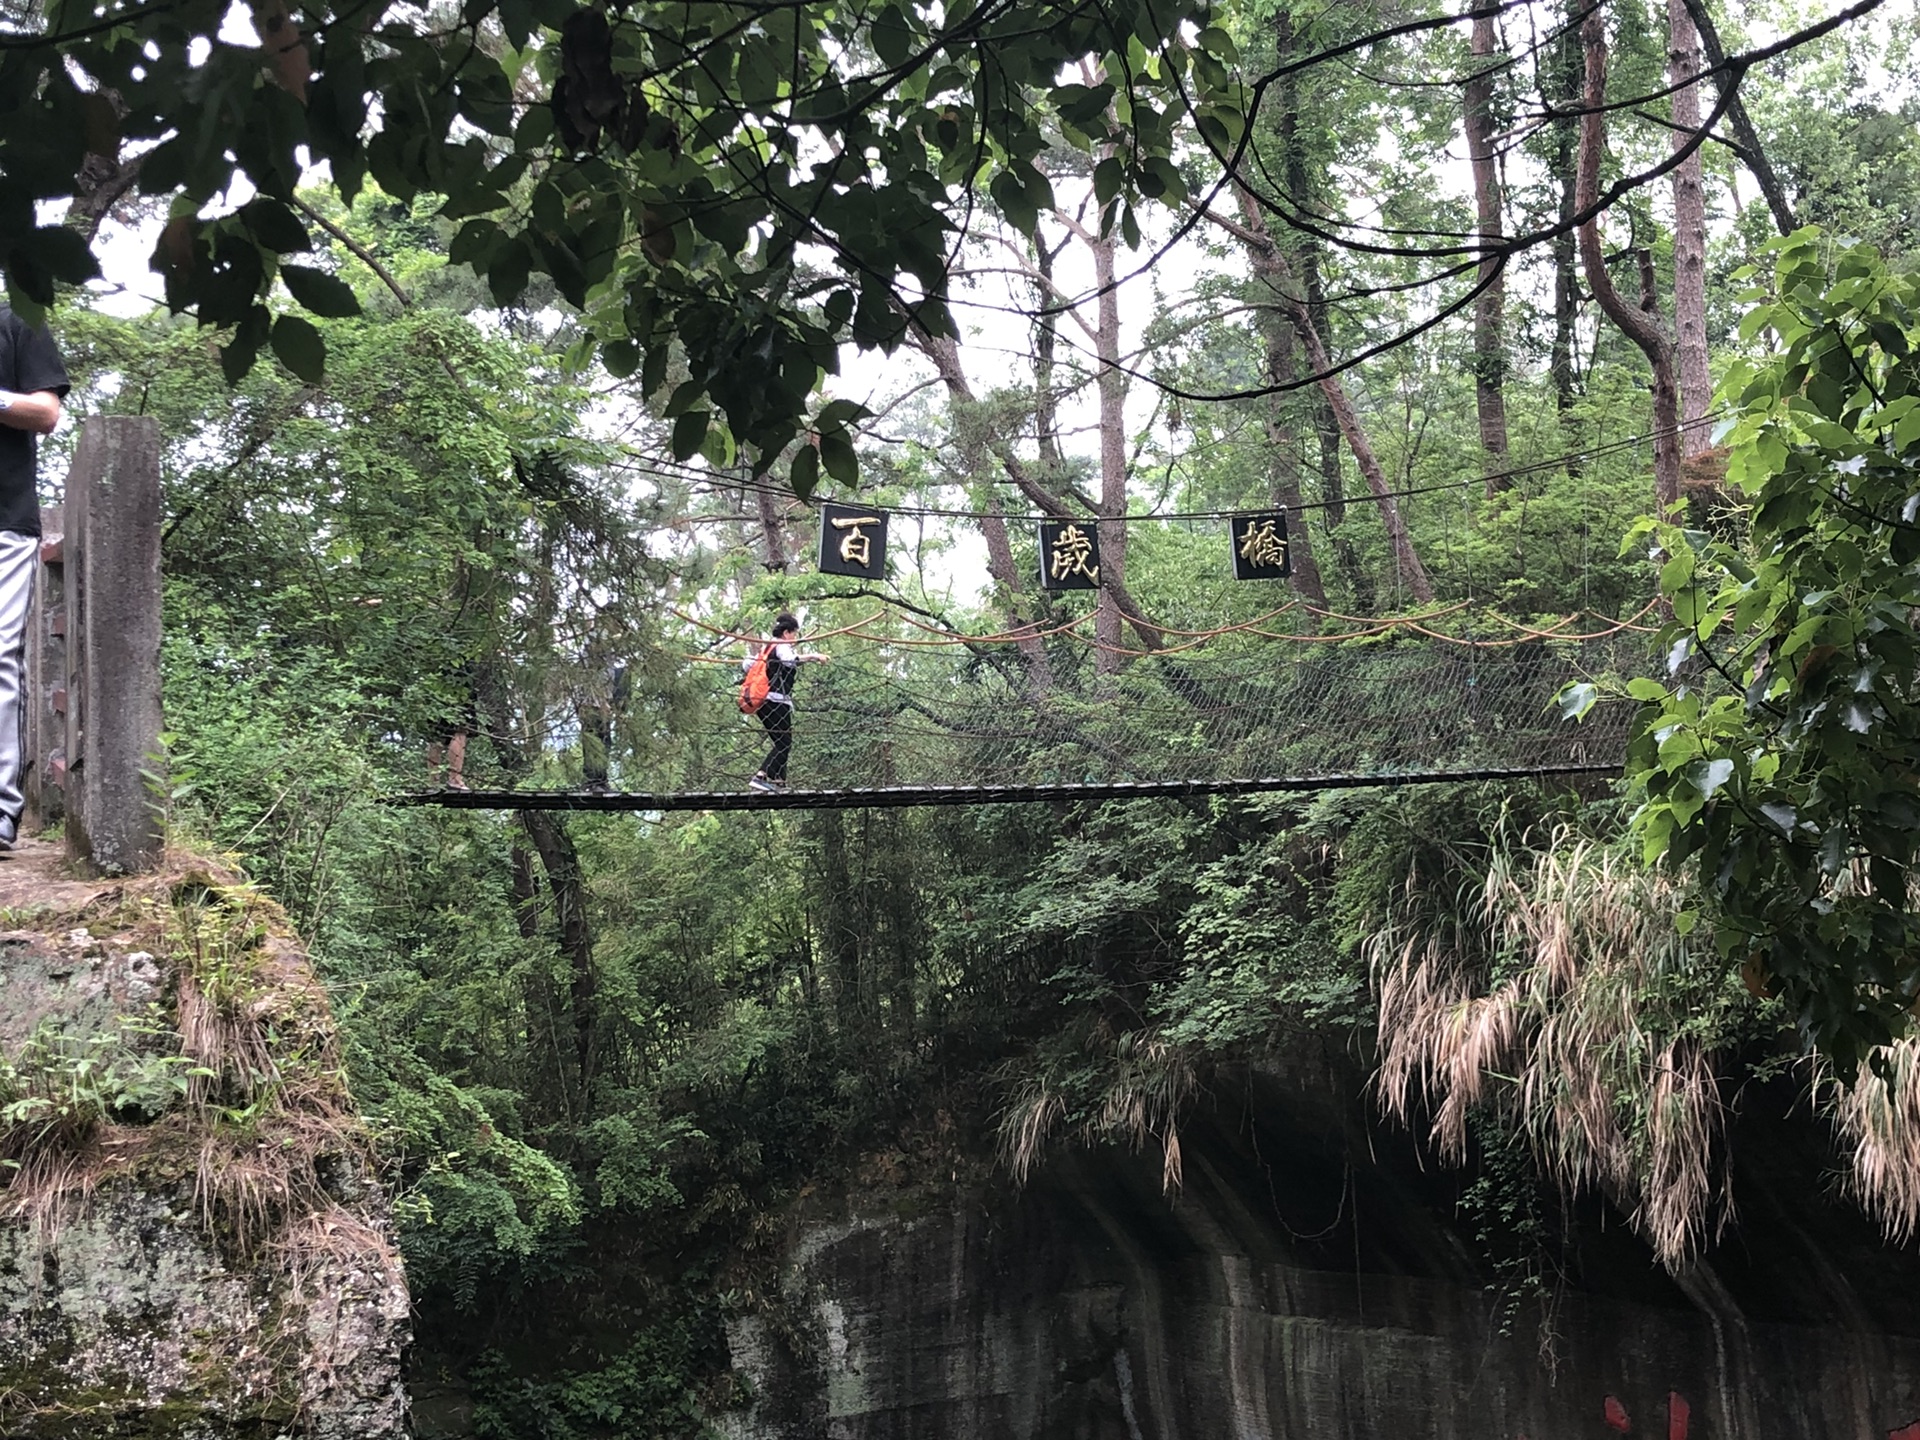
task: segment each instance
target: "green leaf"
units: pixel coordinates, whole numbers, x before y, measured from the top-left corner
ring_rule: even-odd
[[[890,69],[899,68],[912,55],[917,38],[909,26],[905,16],[896,5],[888,5],[872,22],[869,33],[876,53],[884,65]]]
[[[271,333],[271,347],[275,355],[294,375],[311,385],[324,384],[326,350],[325,341],[316,327],[306,319],[293,315],[282,315],[275,321]]]
[[[266,249],[281,254],[308,251],[311,247],[311,239],[305,226],[286,205],[261,195],[241,208],[239,215],[254,238]]]
[[[819,435],[819,450],[822,463],[829,476],[844,485],[853,486],[858,480],[858,461],[854,447],[843,431],[825,431]]]
[[[1109,157],[1097,163],[1092,176],[1097,204],[1104,206],[1120,193],[1125,183],[1125,168],[1117,158]]]
[[[1571,721],[1583,718],[1591,711],[1598,698],[1598,687],[1588,682],[1578,682],[1564,687],[1557,697],[1561,718]]]
[[[836,399],[822,407],[815,419],[814,428],[823,432],[829,430],[843,430],[852,422],[868,417],[872,412],[861,403],[846,399]]]
[[[1709,799],[1730,780],[1734,772],[1733,760],[1721,758],[1702,761],[1690,767],[1686,772],[1687,778],[1705,799]]]
[[[1185,201],[1188,191],[1184,179],[1169,160],[1160,156],[1150,156],[1144,161],[1140,186],[1142,193],[1176,207]]]
[[[817,485],[820,459],[818,452],[810,445],[802,445],[797,452],[790,468],[789,483],[795,495],[803,500],[810,497]]]
[[[1219,25],[1209,25],[1202,29],[1197,38],[1200,47],[1230,64],[1237,62],[1239,57],[1236,45],[1229,33]]]
[[[609,375],[617,379],[630,378],[640,366],[640,352],[638,345],[630,339],[621,339],[601,346],[601,359]]]
[[[704,409],[690,409],[675,417],[670,444],[671,452],[677,461],[685,462],[699,452],[706,436],[710,420],[710,412]]]
[[[490,256],[501,240],[502,232],[498,224],[490,219],[472,219],[463,224],[450,243],[448,251],[448,263],[455,265],[468,265],[479,271],[485,271]]]
[[[309,267],[286,265],[280,268],[280,276],[295,301],[313,314],[326,318],[345,318],[361,314],[360,303],[350,286],[336,276]]]
[[[516,303],[525,291],[531,272],[533,261],[531,249],[523,236],[513,236],[503,240],[494,250],[487,264],[487,276],[490,293],[496,305],[503,307]]]
[[[1013,228],[1026,236],[1034,232],[1038,219],[1038,210],[1017,176],[1008,170],[994,176],[989,188],[991,196]]]

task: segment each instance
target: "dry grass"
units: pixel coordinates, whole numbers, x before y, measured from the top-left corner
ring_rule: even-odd
[[[1920,1037],[1909,1037],[1879,1049],[1860,1070],[1851,1087],[1828,1076],[1817,1085],[1845,1141],[1853,1148],[1846,1178],[1846,1190],[1880,1223],[1889,1241],[1902,1246],[1920,1235]]]
[[[1049,1145],[1065,1133],[1086,1145],[1117,1141],[1139,1151],[1156,1144],[1160,1151],[1163,1190],[1171,1195],[1183,1184],[1183,1163],[1179,1124],[1181,1114],[1198,1089],[1198,1076],[1187,1053],[1150,1030],[1117,1032],[1103,1020],[1091,1026],[1085,1040],[1086,1063],[1080,1070],[1073,1104],[1062,1086],[1044,1075],[1026,1078],[1002,1114],[999,1127],[1001,1155],[1016,1184],[1025,1184],[1040,1163]]]
[[[1450,908],[1415,876],[1409,879],[1388,923],[1369,943],[1380,1003],[1377,1093],[1385,1111],[1408,1125],[1424,1110],[1433,1142],[1444,1159],[1457,1164],[1468,1156],[1469,1118],[1477,1111],[1501,1114],[1522,1128],[1544,1168],[1568,1194],[1596,1188],[1622,1207],[1664,1265],[1682,1267],[1732,1214],[1723,1158],[1724,1116],[1713,1056],[1691,1035],[1685,1009],[1668,1004],[1668,980],[1687,971],[1691,957],[1673,919],[1682,902],[1668,882],[1589,842],[1560,837],[1524,871],[1508,849],[1497,850],[1479,894]]]
[[[369,1152],[345,1088],[334,1027],[325,997],[278,908],[238,876],[200,861],[171,856],[175,864],[159,874],[124,885],[99,907],[54,921],[119,932],[161,956],[172,977],[173,1025],[186,1084],[182,1104],[147,1127],[110,1126],[77,1110],[57,1123],[0,1125],[0,1157],[17,1162],[4,1188],[4,1210],[37,1219],[44,1233],[106,1178],[167,1156],[167,1168],[190,1177],[195,1210],[210,1233],[239,1255],[284,1251],[309,1216],[336,1211],[325,1177],[336,1167],[365,1170]]]

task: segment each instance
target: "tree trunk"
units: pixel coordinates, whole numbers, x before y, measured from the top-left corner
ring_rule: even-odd
[[[595,1065],[594,1025],[597,978],[593,955],[593,937],[586,904],[583,873],[570,834],[555,813],[542,810],[521,810],[515,814],[539,854],[553,900],[561,950],[570,965],[570,1010],[574,1028],[576,1078],[582,1113],[586,1108],[593,1084]]]
[[[1339,376],[1331,373],[1331,361],[1305,301],[1295,293],[1291,274],[1285,259],[1266,228],[1264,216],[1250,190],[1236,179],[1234,187],[1243,222],[1234,228],[1245,243],[1255,270],[1267,283],[1291,321],[1301,341],[1309,369],[1319,377],[1318,384],[1376,502],[1402,576],[1417,602],[1428,603],[1434,599],[1433,586],[1414,548],[1384,472],[1376,458],[1356,410]]]
[[[1675,333],[1677,341],[1682,457],[1691,456],[1709,448],[1711,439],[1706,419],[1710,412],[1712,391],[1706,328],[1706,286],[1705,281],[1706,213],[1701,150],[1697,148],[1672,172],[1675,213],[1674,252]],[[1685,0],[1668,0],[1670,31],[1668,83],[1678,85],[1697,76],[1702,66],[1699,39]],[[1677,151],[1700,130],[1701,116],[1698,85],[1690,83],[1672,93],[1673,145]]]
[[[573,1080],[583,1109],[594,1079],[597,980],[593,938],[580,862],[562,814],[541,810],[519,810],[514,815],[540,859],[558,931],[558,944],[570,970],[570,1015],[574,1032]],[[510,781],[529,770],[527,749],[512,731],[512,707],[505,679],[497,663],[483,659],[476,669],[475,688],[489,739]],[[531,876],[513,879],[514,897],[521,907],[531,902]],[[528,911],[522,908],[518,918],[525,934]]]
[[[1278,391],[1265,397],[1264,425],[1269,448],[1269,469],[1272,503],[1287,514],[1292,587],[1299,596],[1324,609],[1326,597],[1302,503],[1298,458],[1294,450],[1296,438],[1289,412],[1293,396],[1288,392]],[[1290,385],[1296,378],[1296,356],[1291,322],[1276,312],[1265,318],[1267,372],[1270,385]]]
[[[1773,170],[1744,103],[1736,94],[1727,105],[1726,114],[1737,141],[1739,157],[1756,179],[1780,233],[1787,236],[1799,227],[1794,211],[1777,176]],[[1726,55],[1706,0],[1686,0],[1686,7],[1704,51],[1707,62],[1715,67],[1718,87],[1738,83],[1718,68],[1725,62]]]
[[[1578,373],[1575,358],[1580,295],[1577,272],[1577,241],[1573,229],[1566,228],[1551,241],[1554,266],[1554,327],[1549,370],[1554,387],[1557,411],[1564,423],[1575,405],[1578,391]],[[1576,157],[1578,126],[1573,117],[1554,119],[1552,172],[1560,187],[1559,222],[1569,228],[1575,213],[1578,176]],[[1556,68],[1560,82],[1556,101],[1570,108],[1578,104],[1583,85],[1581,51],[1576,33],[1568,30],[1556,43]],[[1569,474],[1578,474],[1578,461],[1569,460]]]
[[[1342,530],[1346,519],[1339,426],[1323,392],[1317,387],[1307,395],[1317,442],[1322,524],[1341,577],[1356,608],[1370,613],[1375,605],[1374,585],[1359,561],[1356,548]],[[1310,176],[1301,141],[1297,72],[1290,72],[1281,80],[1278,132],[1283,157],[1285,184],[1290,202],[1297,210],[1310,210],[1312,203]],[[1323,349],[1332,348],[1316,240],[1309,236],[1301,238],[1297,267],[1304,284],[1306,302]],[[1275,19],[1276,54],[1283,61],[1295,53],[1292,15],[1286,6],[1279,7]]]
[[[1101,488],[1099,497],[1100,591],[1094,631],[1101,645],[1118,648],[1123,640],[1122,612],[1116,597],[1125,586],[1127,483],[1128,470],[1125,421],[1126,376],[1119,367],[1121,342],[1116,265],[1117,236],[1111,233],[1091,241],[1099,295],[1097,301],[1096,348],[1100,366],[1097,381],[1099,411]],[[1099,650],[1095,668],[1103,672],[1118,671],[1124,658],[1112,649]]]
[[[864,874],[854,874],[844,811],[823,811],[816,820],[822,843],[822,885],[818,888],[823,908],[819,917],[832,978],[836,1022],[842,1038],[856,1053],[879,1036],[878,1004],[868,967],[868,949],[870,897]]]
[[[1013,630],[1028,624],[1020,600],[1024,588],[1014,561],[1008,529],[996,503],[989,506],[990,512],[980,522],[987,549],[989,574],[1001,588],[1005,623]],[[1015,642],[1025,670],[1029,697],[1038,701],[1053,688],[1053,677],[1044,642],[1037,637]]]
[[[522,938],[535,939],[539,932],[539,905],[538,880],[533,867],[534,855],[525,845],[516,840],[510,849],[510,881],[516,925]]]
[[[1494,16],[1482,13],[1473,15],[1470,50],[1478,67],[1464,89],[1464,122],[1477,206],[1477,236],[1481,251],[1477,277],[1482,286],[1474,307],[1474,358],[1476,405],[1483,451],[1498,464],[1508,453],[1508,428],[1504,397],[1504,293],[1502,257],[1494,251],[1503,239],[1502,200],[1493,142],[1494,127],[1492,105],[1494,82],[1490,62],[1496,46]],[[1507,486],[1506,481],[1489,472],[1486,491],[1490,495]]]
[[[1099,506],[1076,493],[1075,499],[1085,507],[1080,513],[1069,508],[1060,497],[1043,486],[1004,436],[995,436],[985,442],[1009,480],[1048,517],[1061,520],[1086,520],[1088,510],[1098,516]],[[952,399],[966,406],[978,406],[960,359],[958,343],[950,337],[934,337],[917,328],[909,329],[909,338],[934,364]],[[1107,581],[1103,556],[1102,592],[1109,592],[1128,624],[1148,649],[1164,648],[1165,634],[1147,618],[1120,578]]]
[[[755,495],[766,554],[765,567],[771,573],[783,574],[790,573],[791,565],[787,550],[784,519],[767,475],[755,476]]]
[[[1655,317],[1628,303],[1615,288],[1608,273],[1599,228],[1599,217],[1595,215],[1578,228],[1579,247],[1588,287],[1607,315],[1645,353],[1653,373],[1655,503],[1661,513],[1679,497],[1680,469],[1678,392],[1673,344]],[[1605,143],[1605,103],[1607,60],[1604,8],[1595,6],[1581,23],[1585,81],[1578,162],[1576,210],[1586,211],[1598,203],[1600,166]]]
[[[1054,262],[1059,252],[1048,249],[1042,236],[1036,228],[1035,249],[1035,267],[1040,277],[1036,290],[1035,349],[1035,432],[1040,471],[1043,480],[1056,475],[1064,469],[1064,457],[1059,443],[1058,422],[1058,398],[1054,386],[1058,337],[1057,293],[1053,284]],[[1061,241],[1062,248],[1071,241],[1069,237]]]

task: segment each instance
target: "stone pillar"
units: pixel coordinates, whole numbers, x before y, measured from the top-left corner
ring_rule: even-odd
[[[68,670],[66,727],[68,848],[73,857],[101,874],[128,874],[150,869],[158,862],[164,841],[165,767],[160,741],[161,538],[160,435],[157,421],[143,417],[94,417],[83,428],[67,484],[65,558]]]
[[[26,683],[26,729],[24,747],[25,830],[38,831],[58,821],[64,813],[66,699],[69,669],[66,639],[66,621],[63,506],[41,506],[42,541],[41,558],[27,630]]]

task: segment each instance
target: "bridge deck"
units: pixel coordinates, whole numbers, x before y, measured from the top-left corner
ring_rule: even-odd
[[[966,785],[889,786],[860,789],[793,789],[772,794],[752,790],[657,793],[610,791],[447,789],[407,793],[389,798],[394,805],[497,810],[635,811],[640,812],[788,809],[879,808],[1084,800],[1107,800],[1389,787],[1450,782],[1502,781],[1619,773],[1619,762],[1406,772],[1379,772],[1231,779],[1066,783],[998,786]]]

